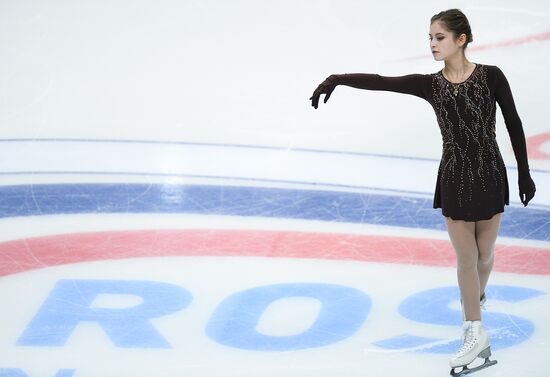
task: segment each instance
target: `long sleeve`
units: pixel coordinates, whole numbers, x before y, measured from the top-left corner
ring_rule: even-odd
[[[524,130],[523,129],[521,120],[517,112],[510,86],[506,77],[500,68],[496,67],[496,88],[495,97],[501,109],[507,130],[509,134],[511,142],[517,163],[519,176],[529,175],[529,168]]]
[[[381,90],[413,95],[428,100],[430,80],[429,75],[416,73],[402,76],[382,76],[378,74],[368,73],[346,73],[337,75],[339,84],[345,85],[361,89],[374,90]]]

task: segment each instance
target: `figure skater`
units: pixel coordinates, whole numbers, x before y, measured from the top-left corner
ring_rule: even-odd
[[[482,325],[480,307],[485,301],[485,290],[494,261],[493,253],[504,205],[509,205],[509,188],[506,169],[496,141],[495,127],[496,102],[500,108],[510,137],[518,167],[519,197],[525,207],[534,196],[536,188],[530,174],[524,133],[507,78],[498,66],[471,62],[465,57],[465,49],[473,39],[469,23],[465,15],[458,9],[449,9],[431,17],[429,38],[431,51],[436,61],[444,61],[444,68],[434,74],[414,74],[392,77],[369,73],[330,74],[316,89],[310,98],[312,106],[317,109],[320,95],[325,93],[324,104],[338,84],[361,89],[389,91],[412,95],[425,99],[434,109],[443,140],[442,156],[439,166],[432,208],[440,208],[445,219],[447,230],[457,258],[457,278],[460,290],[463,316],[462,345],[454,356],[450,359],[451,375],[456,376],[466,374],[497,363],[488,359],[491,354],[489,338]],[[485,359],[485,363],[475,368],[467,368],[478,356]]]

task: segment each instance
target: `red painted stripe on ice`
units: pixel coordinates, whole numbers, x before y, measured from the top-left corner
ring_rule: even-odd
[[[526,36],[512,39],[506,40],[499,42],[484,44],[477,46],[467,47],[471,51],[479,51],[502,47],[521,45],[533,42],[550,40],[550,30],[549,32],[545,32]]]
[[[526,138],[526,141],[529,159],[550,160],[550,153],[543,150],[543,145],[550,146],[550,132],[538,134]]]
[[[0,244],[0,276],[47,267],[73,263],[143,257],[184,256],[251,256],[348,260],[433,266],[455,266],[454,252],[449,241],[444,240],[381,236],[273,231],[228,230],[148,230],[87,233],[58,235],[5,242]],[[550,274],[550,249],[497,245],[494,270],[524,274]]]
[[[485,44],[468,46],[468,51],[481,51],[493,49],[503,47],[507,47],[527,44],[533,42],[546,41],[550,40],[550,31],[505,40],[499,42],[489,43]],[[428,53],[405,58],[401,59],[397,59],[393,61],[403,61],[419,59],[424,59],[428,57],[432,58],[432,55],[429,51]]]

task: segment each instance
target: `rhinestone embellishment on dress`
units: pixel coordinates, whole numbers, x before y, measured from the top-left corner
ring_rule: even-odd
[[[504,169],[501,155],[496,141],[495,124],[495,100],[488,85],[487,70],[484,66],[479,65],[468,79],[460,83],[451,83],[439,72],[432,83],[434,106],[443,141],[442,158],[439,173],[441,179],[440,183],[446,187],[445,192],[453,192],[456,197],[458,207],[470,206],[474,205],[474,191],[482,192],[505,184],[505,178],[500,171]]]

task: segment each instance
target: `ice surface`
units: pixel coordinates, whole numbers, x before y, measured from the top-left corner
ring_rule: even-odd
[[[308,99],[317,85],[332,73],[367,72],[390,76],[436,72],[444,66],[431,57],[428,37],[430,16],[456,5],[448,2],[276,1],[138,1],[126,2],[1,2],[0,122],[0,376],[117,377],[160,376],[440,376],[449,373],[448,358],[459,344],[460,316],[454,255],[440,210],[431,208],[441,150],[441,137],[432,107],[412,96],[338,86],[328,102],[313,110]],[[496,261],[487,292],[488,308],[483,314],[498,364],[478,375],[544,377],[550,337],[550,189],[550,135],[546,121],[548,74],[550,5],[535,1],[462,1],[458,6],[469,17],[475,39],[466,52],[470,61],[499,66],[507,76],[525,132],[536,196],[526,208],[519,201],[515,160],[500,108],[497,112],[497,139],[508,170],[511,205],[505,208],[495,250]]]

